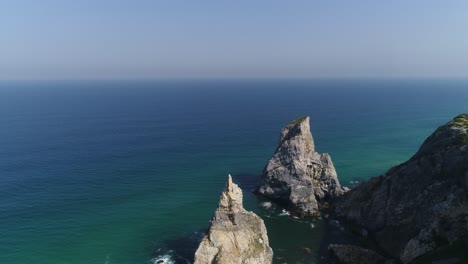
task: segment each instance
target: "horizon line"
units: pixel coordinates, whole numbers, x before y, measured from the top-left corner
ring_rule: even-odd
[[[69,77],[63,78],[0,78],[0,82],[35,81],[53,81],[51,82],[60,81],[205,81],[228,80],[234,81],[237,80],[241,81],[244,80],[316,80],[468,80],[468,76],[181,76],[177,77],[93,77],[73,78]]]

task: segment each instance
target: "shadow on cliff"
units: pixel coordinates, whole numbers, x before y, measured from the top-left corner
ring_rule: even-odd
[[[334,263],[330,258],[328,248],[329,245],[334,244],[357,245],[358,243],[355,236],[345,227],[338,221],[333,219],[326,219],[324,222],[324,234],[321,240],[320,245],[317,251],[319,257],[318,262],[320,264],[327,264]]]

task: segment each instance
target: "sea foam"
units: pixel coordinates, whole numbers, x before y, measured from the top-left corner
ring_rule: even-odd
[[[154,264],[175,264],[175,261],[173,260],[171,255],[170,255],[172,251],[169,251],[168,253],[158,256],[151,260],[151,263]]]
[[[262,207],[266,209],[270,209],[272,207],[272,203],[270,202],[264,202],[260,204],[261,206]]]
[[[282,212],[278,215],[281,216],[289,216],[290,214],[287,210],[283,209],[282,208]]]

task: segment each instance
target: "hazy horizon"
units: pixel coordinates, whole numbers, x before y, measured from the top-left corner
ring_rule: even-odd
[[[205,1],[201,2],[167,1],[71,1],[67,0],[19,1],[0,2],[0,28],[3,32],[0,44],[0,80],[154,79],[208,79],[317,78],[411,78],[468,78],[468,16],[468,1],[399,1],[385,2],[365,1],[296,1],[292,2],[278,1]]]

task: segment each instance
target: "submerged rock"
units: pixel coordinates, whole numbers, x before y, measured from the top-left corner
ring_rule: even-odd
[[[450,256],[459,257],[462,261],[468,261],[466,254],[468,246],[468,115],[463,113],[447,124],[438,128],[431,136],[426,139],[416,154],[407,161],[391,169],[383,175],[373,178],[338,198],[334,204],[335,212],[349,223],[358,229],[364,228],[369,237],[388,255],[400,260],[404,263],[428,263],[427,259],[436,260],[445,252],[451,252]]]
[[[213,217],[209,228],[198,248],[195,254],[195,264],[272,264],[273,252],[269,245],[266,228],[262,219],[252,212],[246,211],[243,207],[243,198],[241,189],[233,183],[230,174],[227,184],[220,198],[219,205]]]
[[[319,208],[326,207],[328,200],[341,194],[344,192],[339,183],[331,158],[328,154],[320,154],[315,151],[314,141],[310,132],[309,117],[307,116],[293,121],[284,127],[281,131],[280,141],[275,153],[270,159],[264,170],[260,185],[257,190],[258,193],[284,205],[295,214],[300,216],[315,215],[319,214]]]

